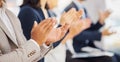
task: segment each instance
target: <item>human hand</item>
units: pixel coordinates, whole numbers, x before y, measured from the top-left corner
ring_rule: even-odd
[[[88,19],[80,19],[78,20],[73,22],[70,27],[68,35],[71,39],[72,38],[84,30],[90,27],[91,23],[92,22]]]
[[[35,20],[34,25],[31,32],[31,39],[35,40],[39,45],[41,45],[47,41],[48,36],[52,30],[54,25],[55,25],[55,20],[51,19],[46,19],[42,21],[40,21],[42,22],[38,24]]]
[[[116,32],[109,32],[109,29],[104,29],[102,32],[102,36],[108,36],[114,34]]]
[[[99,14],[100,17],[99,22],[102,24],[104,24],[106,18],[108,18],[111,13],[109,10],[105,10],[107,11],[101,12]]]
[[[53,28],[51,32],[48,37],[47,41],[51,42],[52,43],[56,42],[57,41],[58,41],[63,38],[68,30],[69,26],[70,25],[66,24],[58,28]]]
[[[63,13],[60,20],[60,24],[63,25],[67,23],[67,24],[71,25],[72,22],[79,20],[82,15],[83,11],[84,10],[77,11],[73,8],[71,9],[67,12]]]
[[[88,18],[84,19],[79,20],[83,22],[83,23],[82,27],[80,28],[84,30],[90,27],[91,25],[91,20]]]

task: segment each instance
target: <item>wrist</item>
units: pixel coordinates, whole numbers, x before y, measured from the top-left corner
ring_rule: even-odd
[[[44,42],[37,40],[39,39],[37,39],[33,37],[30,38],[34,40],[41,46],[43,43]]]
[[[99,23],[102,25],[104,25],[104,20],[103,19],[99,19]]]

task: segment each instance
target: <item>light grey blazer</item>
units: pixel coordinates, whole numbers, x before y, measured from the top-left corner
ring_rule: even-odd
[[[48,51],[52,49],[52,45],[48,48],[43,47],[45,46],[40,46],[40,48],[33,42],[35,41],[29,40],[27,41],[24,36],[22,31],[20,23],[18,19],[14,14],[13,16],[13,13],[6,9],[7,10],[5,10],[8,17],[9,17],[10,21],[11,22],[15,32],[16,38],[16,40],[14,40],[7,28],[4,24],[0,18],[0,62],[37,62],[37,60],[41,59]]]

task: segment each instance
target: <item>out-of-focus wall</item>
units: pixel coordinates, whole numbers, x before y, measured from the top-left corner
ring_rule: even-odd
[[[72,0],[58,0],[58,5],[54,10],[55,13],[59,15],[60,15],[66,6],[69,5]]]
[[[106,9],[106,5],[105,0],[85,0],[87,1],[83,2],[83,4],[86,8],[89,15],[93,22],[96,23],[98,21],[99,17],[99,11],[104,11]]]

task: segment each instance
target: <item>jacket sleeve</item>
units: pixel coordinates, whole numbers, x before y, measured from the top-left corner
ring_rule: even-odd
[[[35,41],[31,40],[27,41],[26,42],[26,43],[17,49],[11,52],[6,54],[2,54],[0,57],[0,62],[33,62],[38,60],[44,57],[44,55],[53,47],[51,46],[48,48],[43,47],[45,46],[41,46],[39,47],[38,45]]]
[[[75,37],[73,38],[79,41],[80,41],[91,40],[89,41],[99,40],[97,41],[101,40],[101,33],[98,31],[91,31],[88,30],[84,31]]]
[[[86,29],[88,30],[95,31],[95,30],[99,30],[103,25],[98,22],[95,24],[92,23],[90,28]]]

